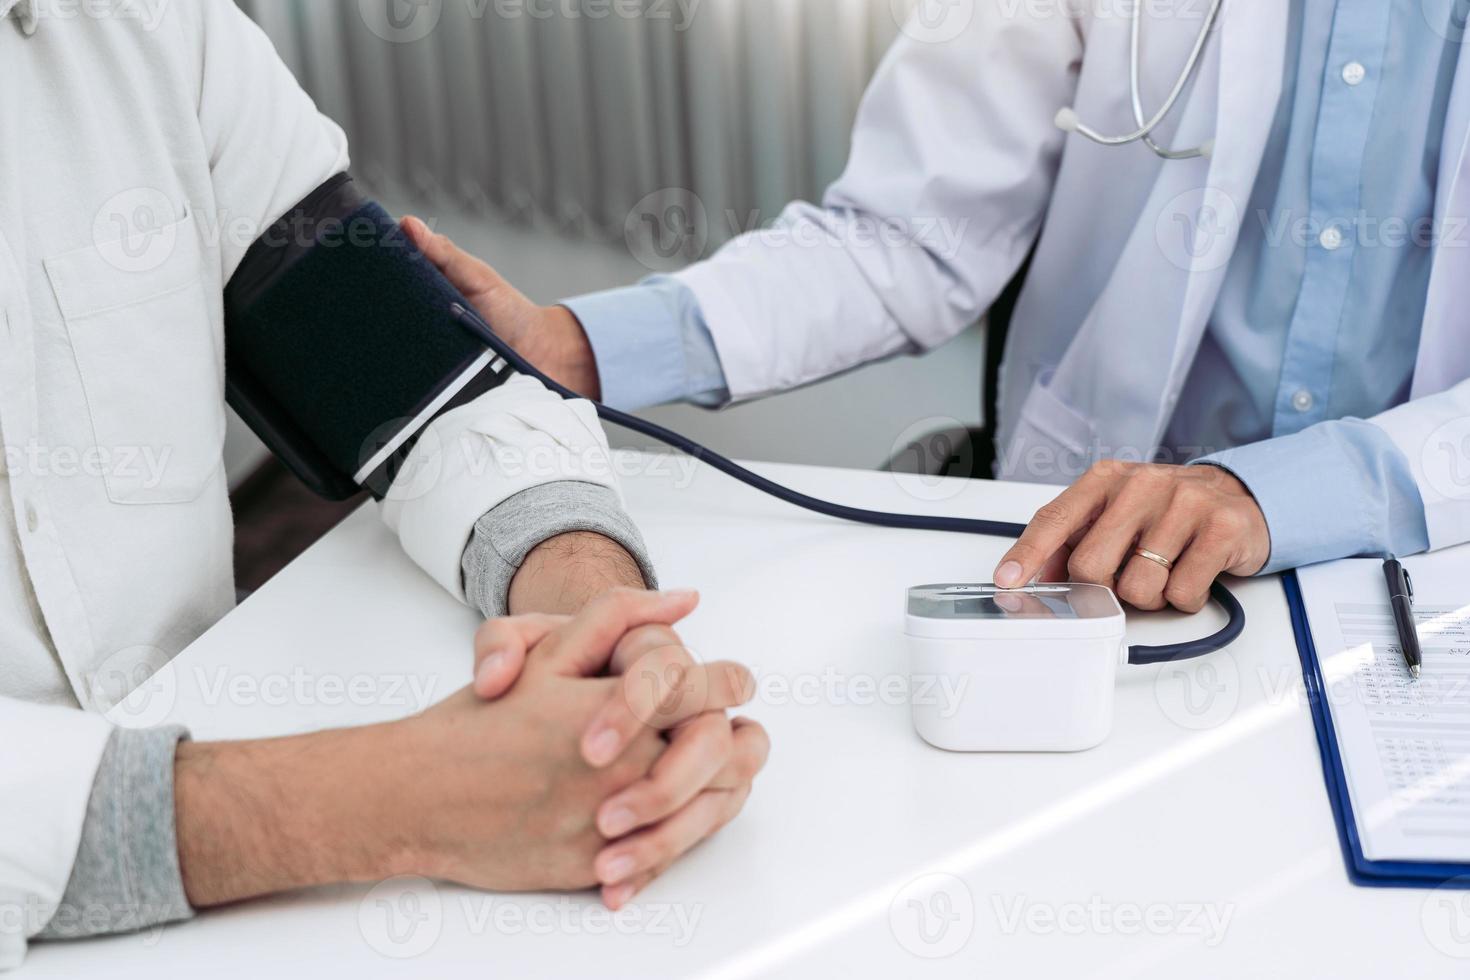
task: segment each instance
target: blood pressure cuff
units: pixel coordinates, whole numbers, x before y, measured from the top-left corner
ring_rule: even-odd
[[[469,304],[410,241],[384,209],[363,197],[344,173],[320,187],[267,230],[249,250],[225,290],[227,398],[232,407],[282,461],[317,494],[343,500],[365,489],[383,498],[420,435],[434,419],[503,384],[514,372],[450,315],[452,304]]]

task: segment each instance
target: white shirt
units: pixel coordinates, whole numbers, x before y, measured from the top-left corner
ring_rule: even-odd
[[[8,462],[0,486],[0,850],[0,968],[19,961],[26,937],[43,927],[67,883],[95,770],[111,729],[99,716],[219,619],[233,605],[232,524],[221,451],[225,431],[222,289],[254,240],[293,205],[349,164],[345,137],[302,93],[263,34],[229,1],[60,5],[0,0],[0,428]],[[554,467],[485,465],[505,448],[583,462],[608,451],[590,405],[564,402],[532,381],[519,379],[437,421],[417,453],[439,452],[429,465],[406,468],[437,477],[382,508],[411,557],[461,599],[460,560],[476,520],[513,494],[560,478]],[[576,479],[612,487],[611,465],[582,466]]]

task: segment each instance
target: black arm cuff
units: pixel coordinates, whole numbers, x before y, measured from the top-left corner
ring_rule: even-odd
[[[451,305],[470,305],[407,238],[384,209],[360,195],[348,175],[339,175],[320,187],[267,230],[250,249],[225,290],[227,400],[269,447],[317,493],[341,500],[364,488],[385,496],[418,435],[435,418],[501,385],[512,373],[450,315]]]

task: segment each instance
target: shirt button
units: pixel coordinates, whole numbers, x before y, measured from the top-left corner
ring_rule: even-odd
[[[1342,77],[1344,82],[1351,86],[1357,86],[1366,78],[1366,67],[1357,61],[1353,61],[1346,64],[1342,70]]]
[[[1315,403],[1314,396],[1308,391],[1304,389],[1296,392],[1292,398],[1292,405],[1295,410],[1301,413],[1309,412],[1313,407]]]
[[[1319,242],[1323,248],[1329,251],[1334,251],[1340,248],[1344,243],[1344,237],[1342,231],[1336,226],[1330,226],[1323,231],[1319,237]]]
[[[27,530],[32,533],[36,532],[39,526],[39,517],[33,505],[28,502],[25,506],[25,522]]]

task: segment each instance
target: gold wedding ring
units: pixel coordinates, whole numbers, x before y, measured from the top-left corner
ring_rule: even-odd
[[[1174,562],[1156,553],[1140,547],[1134,551],[1134,555],[1152,562],[1160,566],[1166,570],[1172,570]]]

